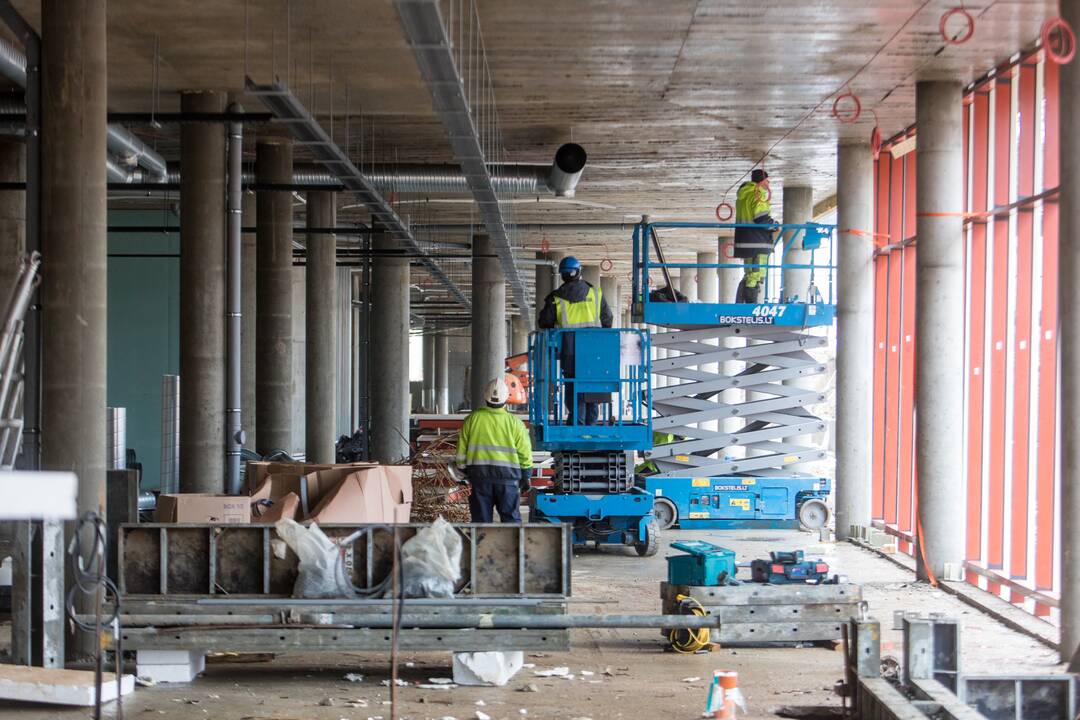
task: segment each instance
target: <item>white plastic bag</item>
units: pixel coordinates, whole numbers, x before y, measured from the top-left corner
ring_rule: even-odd
[[[329,598],[350,597],[355,594],[352,586],[345,574],[340,547],[324,534],[315,522],[306,527],[286,517],[274,524],[276,533],[299,558],[298,576],[293,589],[293,597],[304,598]]]
[[[523,666],[523,651],[488,651],[486,652],[454,652],[452,664],[454,682],[461,685],[498,686],[505,686]]]
[[[462,549],[462,539],[453,526],[441,516],[428,527],[423,528],[401,546],[402,576],[403,580],[402,595],[407,598],[416,597],[451,598],[461,574],[460,565]]]

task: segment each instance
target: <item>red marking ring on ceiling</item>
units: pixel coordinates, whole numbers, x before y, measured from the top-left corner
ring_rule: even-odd
[[[939,31],[942,38],[946,43],[957,45],[963,44],[970,40],[975,30],[975,20],[967,10],[962,7],[955,7],[942,14],[939,24]],[[949,22],[953,17],[959,15],[965,23],[965,29],[960,35],[949,35],[947,27]]]
[[[722,222],[725,222],[733,217],[734,213],[733,207],[728,202],[722,202],[716,206],[715,213],[718,220]],[[726,215],[722,216],[721,211],[722,209],[726,209]]]
[[[836,97],[832,106],[831,114],[841,123],[850,124],[856,122],[859,118],[861,114],[861,103],[857,95],[848,90]],[[841,103],[846,100],[850,100],[846,109]]]
[[[879,127],[875,125],[875,126],[872,130],[870,137],[870,144],[873,158],[877,159],[881,152],[882,140]]]
[[[601,271],[606,272],[610,271],[613,267],[613,261],[605,257],[600,263],[600,267]]]
[[[721,255],[725,258],[732,259],[736,257],[734,253],[734,244],[733,240],[728,240],[721,243],[720,247]]]
[[[1056,64],[1068,64],[1074,57],[1077,49],[1076,36],[1070,24],[1060,16],[1049,19],[1043,23],[1040,34],[1042,45],[1049,59]]]

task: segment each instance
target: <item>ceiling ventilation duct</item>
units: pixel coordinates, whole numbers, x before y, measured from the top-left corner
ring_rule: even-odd
[[[576,188],[584,169],[587,159],[587,154],[583,147],[575,143],[566,143],[560,147],[556,153],[555,159],[548,178],[548,188],[559,197],[574,197]]]

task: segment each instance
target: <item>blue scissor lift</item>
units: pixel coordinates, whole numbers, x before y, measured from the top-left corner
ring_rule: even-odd
[[[833,225],[779,225],[780,263],[768,265],[763,301],[757,304],[664,302],[650,299],[650,275],[671,285],[668,269],[744,267],[740,261],[706,264],[665,262],[658,231],[677,228],[716,231],[740,227],[730,223],[651,222],[647,217],[634,228],[633,319],[654,331],[637,328],[546,330],[530,336],[530,418],[535,446],[554,453],[554,488],[532,494],[531,518],[573,524],[575,543],[633,545],[641,555],[651,555],[658,549],[658,531],[665,527],[704,528],[823,526],[827,521],[831,480],[788,467],[825,457],[822,450],[799,443],[798,437],[824,430],[824,423],[805,408],[824,399],[820,392],[783,382],[823,373],[825,369],[808,351],[828,342],[812,329],[831,325],[835,316],[832,279]],[[777,278],[785,269],[801,271],[808,283],[801,300]],[[656,473],[634,476],[633,453],[649,458]],[[598,403],[596,423],[586,425],[578,406],[581,401]],[[747,391],[739,402],[725,402],[723,392],[731,388]],[[806,251],[809,262],[785,262],[793,250]],[[653,445],[653,432],[674,436],[674,442]],[[567,343],[574,343],[573,367],[564,368]],[[733,360],[744,366],[729,376],[721,370]],[[823,244],[827,244],[827,262],[815,262]],[[650,359],[654,349],[664,349],[666,356]],[[824,297],[816,282],[825,281]]]
[[[657,471],[640,479],[643,487],[654,499],[654,510],[660,527],[709,528],[825,526],[829,514],[825,500],[831,489],[831,479],[791,468],[826,456],[822,449],[807,445],[803,437],[826,430],[823,421],[809,413],[808,406],[824,401],[824,393],[795,381],[824,373],[826,368],[809,350],[826,346],[828,339],[815,329],[832,325],[835,315],[832,278],[835,226],[812,223],[778,226],[778,264],[767,264],[763,302],[753,304],[656,302],[643,290],[658,271],[670,285],[670,268],[744,268],[742,261],[724,258],[716,265],[665,262],[659,229],[734,229],[738,224],[651,222],[646,218],[634,231],[634,319],[653,326],[652,346],[667,352],[650,364],[654,378],[651,411],[655,431],[674,436],[674,441],[656,445],[646,454]],[[784,271],[796,271],[805,287],[785,287]],[[738,401],[725,400],[724,390],[744,390]],[[741,366],[733,373],[723,371],[734,362]]]

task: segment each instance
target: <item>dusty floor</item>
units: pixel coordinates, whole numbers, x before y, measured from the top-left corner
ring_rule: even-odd
[[[457,688],[438,692],[412,687],[399,689],[399,717],[413,719],[478,718],[477,710],[492,718],[700,718],[706,694],[705,678],[715,669],[738,670],[751,717],[769,717],[779,706],[839,705],[830,688],[842,675],[841,653],[821,647],[718,650],[712,654],[685,656],[664,652],[657,631],[584,630],[575,632],[572,652],[531,655],[525,659],[539,670],[566,664],[577,677],[573,680],[535,677],[533,669],[525,669],[505,688]],[[213,665],[192,685],[140,688],[125,700],[124,715],[129,718],[219,718],[223,720],[323,720],[389,718],[388,689],[380,684],[389,674],[387,658],[377,654],[346,653],[310,655],[284,655],[266,663]],[[899,633],[891,630],[894,610],[946,613],[963,619],[963,666],[966,672],[1046,673],[1059,671],[1054,651],[1006,628],[942,592],[913,584],[909,573],[886,560],[848,544],[820,544],[805,532],[769,531],[670,532],[665,539],[709,539],[737,551],[740,558],[764,557],[770,549],[804,548],[810,555],[826,558],[835,569],[862,584],[872,615],[883,621],[883,654],[899,655]],[[576,612],[658,613],[660,609],[658,586],[665,573],[664,552],[645,560],[629,554],[588,551],[574,557],[573,585],[575,598],[617,599],[617,603],[574,603]],[[414,683],[451,675],[447,654],[421,653],[404,656],[401,677]],[[0,710],[0,718],[38,719],[91,717],[90,711],[6,706]],[[344,681],[344,673],[363,673],[363,682]],[[521,691],[532,683],[540,692]]]

